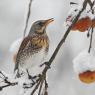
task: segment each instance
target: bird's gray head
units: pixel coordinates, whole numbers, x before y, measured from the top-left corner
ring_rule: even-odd
[[[30,31],[29,35],[34,32],[35,33],[40,34],[44,34],[45,31],[47,26],[49,26],[47,25],[55,20],[52,18],[51,19],[45,20],[39,20],[33,23],[33,24]]]

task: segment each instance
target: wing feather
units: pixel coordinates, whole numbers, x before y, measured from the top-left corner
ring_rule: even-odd
[[[18,66],[20,62],[22,59],[21,58],[26,56],[26,52],[25,54],[26,51],[31,54],[36,53],[42,49],[44,46],[45,48],[45,53],[47,54],[49,48],[48,37],[47,36],[43,37],[38,37],[36,36],[30,37],[29,36],[25,38],[24,39],[21,44],[21,45],[17,54],[15,67],[14,71],[16,71],[18,68],[19,70]],[[24,57],[24,59],[25,59],[25,58]]]

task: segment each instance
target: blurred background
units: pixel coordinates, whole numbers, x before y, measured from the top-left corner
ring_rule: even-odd
[[[49,91],[49,95],[94,95],[95,93],[95,83],[88,85],[85,84],[79,81],[78,76],[74,73],[73,69],[73,65],[72,61],[75,56],[77,56],[78,53],[89,46],[89,41],[86,36],[86,33],[72,32],[71,32],[68,37],[65,43],[61,48],[56,58],[53,63],[52,67],[49,71],[48,73]],[[10,74],[11,73],[13,73],[14,65],[13,61],[12,60],[12,55],[9,51],[10,45],[17,39],[23,36],[23,32],[25,24],[25,22],[27,11],[29,0],[0,0],[0,70],[2,70]],[[52,54],[58,43],[61,39],[65,32],[64,22],[66,18],[71,7],[70,6],[70,1],[80,2],[77,0],[39,0],[33,0],[33,2],[31,12],[31,16],[29,21],[29,25],[27,30],[27,34],[33,22],[37,20],[42,19],[55,18],[55,22],[54,22],[48,27],[47,32],[49,36],[50,40],[50,51],[48,57],[49,59]],[[19,89],[18,87],[9,87],[0,92],[0,95],[18,95]]]

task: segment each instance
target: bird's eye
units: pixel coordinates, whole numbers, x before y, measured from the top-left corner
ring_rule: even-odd
[[[43,23],[41,22],[37,23],[41,26],[43,26]]]

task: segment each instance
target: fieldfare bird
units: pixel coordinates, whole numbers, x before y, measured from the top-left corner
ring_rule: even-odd
[[[28,35],[28,36],[25,37],[22,42],[19,49],[16,57],[16,61],[14,70],[16,73],[16,77],[21,77],[21,75],[23,71],[25,72],[29,69],[31,69],[31,71],[33,67],[39,64],[39,66],[41,62],[45,56],[48,52],[49,46],[49,39],[46,32],[46,28],[48,24],[54,21],[53,18],[51,19],[45,20],[41,20],[34,22],[32,26]]]

